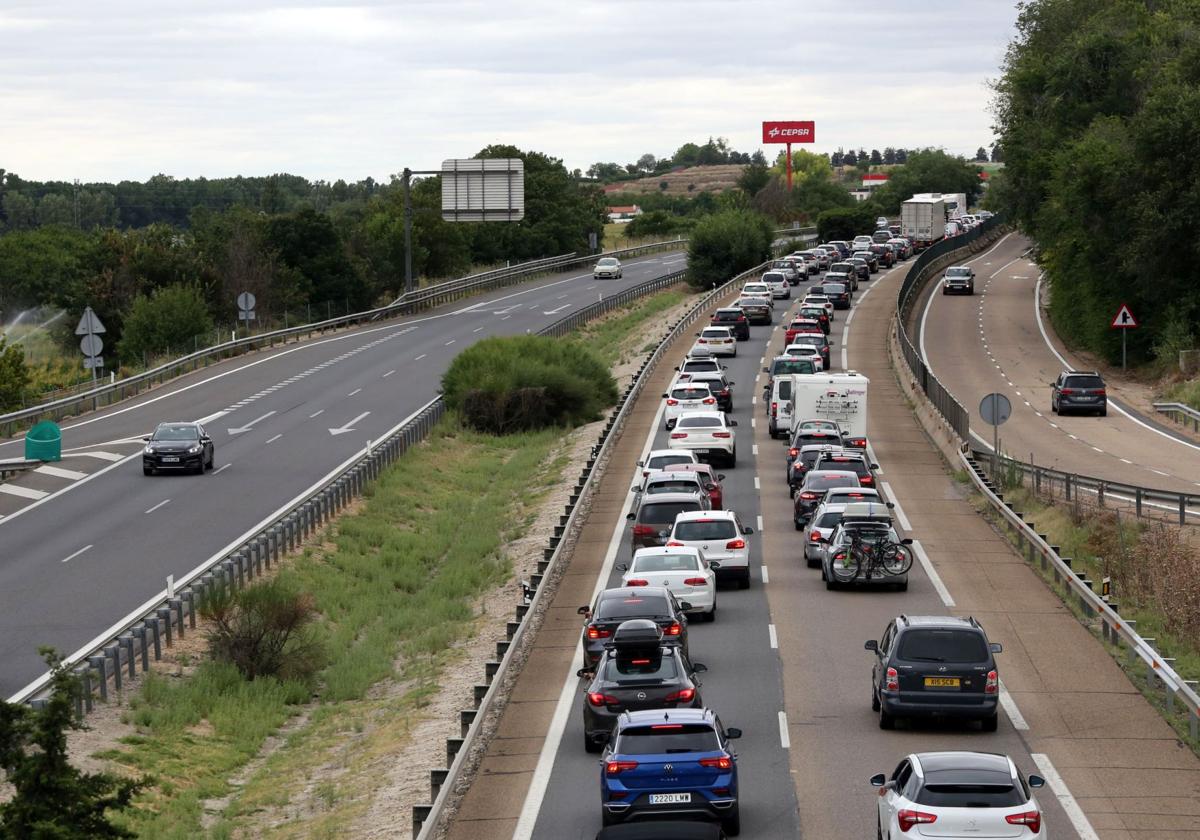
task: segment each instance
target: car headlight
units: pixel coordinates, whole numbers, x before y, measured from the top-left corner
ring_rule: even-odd
[[[146,455],[154,454],[154,449],[152,445],[146,445],[143,450],[143,454],[148,454]]]
[[[198,444],[192,446],[187,450],[188,454],[197,454],[202,451],[202,446]]]

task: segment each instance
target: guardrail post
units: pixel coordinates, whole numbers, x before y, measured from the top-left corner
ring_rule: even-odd
[[[88,662],[92,669],[98,673],[98,689],[100,698],[102,702],[107,702],[108,698],[107,683],[107,671],[106,664],[107,660],[104,655],[88,656]]]
[[[153,618],[146,618],[143,625],[152,636],[155,661],[161,660],[162,656],[162,651],[160,631],[157,619]]]
[[[75,674],[79,678],[81,687],[80,698],[82,709],[77,702],[77,714],[81,715],[93,711],[92,679],[90,667],[82,666],[75,669]]]
[[[125,655],[128,671],[128,676],[131,681],[136,678],[136,662],[133,648],[134,642],[133,635],[127,634],[122,636],[118,639],[118,643],[122,650],[125,650]]]
[[[140,652],[142,667],[144,673],[149,667],[149,652],[147,646],[146,629],[144,625],[132,628],[131,632],[137,641]]]
[[[183,602],[181,598],[175,598],[168,601],[168,612],[173,614],[177,623],[176,628],[179,638],[183,640],[185,633],[185,628]]]
[[[118,691],[122,691],[122,671],[119,645],[113,644],[103,648],[103,656],[107,659],[112,659],[112,674],[114,682],[114,688]]]
[[[182,601],[187,604],[188,623],[190,629],[195,629],[197,625],[197,620],[196,613],[197,609],[196,602],[196,592],[190,588],[181,593]]]
[[[1142,515],[1143,492],[1142,488],[1138,487],[1135,490],[1135,514],[1139,519]]]
[[[1071,490],[1071,480],[1072,476],[1069,474],[1064,474],[1064,492],[1066,501],[1071,501],[1072,497]]]
[[[428,804],[412,805],[412,837],[417,837],[424,823],[432,811],[432,805]]]
[[[158,618],[163,624],[163,631],[165,640],[167,647],[173,647],[173,632],[171,616],[171,611],[169,607],[165,607],[156,609],[155,613]]]
[[[1098,506],[1103,509],[1105,505],[1104,499],[1105,493],[1105,482],[1102,481],[1097,484],[1097,494]]]
[[[1179,497],[1179,503],[1178,507],[1179,511],[1179,522],[1181,526],[1186,525],[1186,498],[1182,493]]]

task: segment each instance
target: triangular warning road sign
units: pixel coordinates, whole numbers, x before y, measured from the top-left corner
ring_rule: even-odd
[[[76,326],[75,335],[100,334],[107,332],[102,323],[90,307],[86,307],[77,327]]]
[[[1135,328],[1139,326],[1128,305],[1122,304],[1117,313],[1111,325],[1112,328]]]

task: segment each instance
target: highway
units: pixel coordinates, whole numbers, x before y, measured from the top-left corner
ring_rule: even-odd
[[[0,696],[10,696],[45,671],[36,648],[48,644],[67,654],[89,646],[98,636],[163,588],[167,575],[181,577],[241,542],[245,535],[433,397],[452,356],[483,336],[533,332],[609,292],[683,269],[685,254],[669,253],[627,262],[622,280],[594,281],[589,271],[560,274],[450,304],[430,312],[230,360],[179,379],[129,401],[63,425],[64,461],[0,485]],[[216,443],[216,469],[205,475],[141,475],[141,438],[165,420],[202,420]],[[22,440],[0,441],[0,460],[22,456]]]
[[[1013,405],[1013,415],[1000,429],[1001,450],[1017,458],[1056,469],[1147,487],[1189,493],[1200,493],[1200,446],[1171,429],[1170,421],[1140,415],[1121,399],[1119,385],[1108,382],[1109,408],[1107,417],[1053,414],[1050,409],[1050,384],[1065,367],[1088,368],[1073,360],[1057,339],[1046,318],[1035,305],[1040,269],[1024,256],[1030,242],[1013,233],[976,267],[976,296],[941,295],[936,283],[917,304],[919,349],[937,377],[969,411],[977,443],[991,449],[991,429],[979,416],[979,402],[986,393],[1003,392]]]
[[[818,571],[806,568],[790,516],[790,501],[782,479],[783,444],[767,436],[761,404],[750,405],[761,360],[782,346],[777,328],[756,327],[736,358],[724,361],[737,388],[733,417],[738,420],[739,462],[724,481],[726,505],[759,528],[753,539],[753,587],[748,591],[721,589],[717,622],[689,625],[692,658],[709,666],[701,689],[706,703],[746,735],[734,745],[739,757],[743,837],[865,838],[874,835],[874,791],[866,781],[875,772],[890,772],[907,752],[961,749],[1008,753],[1022,769],[1052,779],[1038,796],[1050,838],[1193,837],[1200,829],[1200,763],[1190,751],[1176,749],[1174,734],[1125,677],[1105,650],[974,510],[921,430],[888,364],[885,349],[897,291],[906,263],[860,287],[852,313],[839,312],[834,324],[835,360],[846,346],[846,364],[872,379],[868,431],[884,493],[895,502],[899,529],[919,543],[908,592],[826,591]],[[627,512],[639,453],[666,445],[656,396],[670,371],[657,369],[600,486],[592,514],[483,764],[448,834],[451,840],[592,838],[600,827],[597,757],[585,753],[581,742],[580,620],[573,610],[597,589],[620,583],[611,566],[629,556]],[[882,732],[870,707],[870,657],[861,647],[901,613],[974,615],[1006,651],[998,657],[1003,688],[1001,724],[996,734],[956,725],[920,724]],[[985,251],[975,264],[996,258]]]

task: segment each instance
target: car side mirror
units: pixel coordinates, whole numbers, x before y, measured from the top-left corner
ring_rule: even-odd
[[[914,541],[910,538],[905,538],[901,540],[901,544],[904,545],[912,545]]]
[[[725,474],[719,474],[717,475],[717,479],[718,481],[722,481],[726,478]]]
[[[701,663],[693,663],[692,669],[693,673],[704,673],[708,671],[707,666]]]
[[[680,371],[680,366],[675,366],[674,369],[676,371]]]
[[[618,563],[620,564],[615,564],[614,568],[618,571],[624,572],[628,570],[628,565],[623,563]]]
[[[667,393],[663,393],[662,396],[664,399],[669,397],[669,394]]]
[[[990,642],[989,646],[992,653],[1002,653],[1003,649],[1002,644],[998,642]]]
[[[658,536],[665,539],[665,538],[669,537],[670,533],[668,530],[661,530],[658,532]]]
[[[1040,788],[1045,785],[1045,781],[1043,777],[1034,774],[1030,774],[1027,779],[1028,783],[1031,788]]]
[[[882,772],[871,777],[869,781],[872,786],[882,788],[886,783],[886,776]]]
[[[577,608],[577,614],[581,615],[586,616],[590,614],[590,605],[585,605]]]
[[[754,529],[751,527],[744,527],[742,531],[743,535],[750,535],[754,533]]]
[[[880,465],[873,463],[871,464],[870,465],[870,469],[874,470],[878,470]]]
[[[590,678],[594,676],[594,672],[589,669],[585,668],[580,668],[576,673],[577,677],[582,678]]]
[[[728,426],[736,426],[738,425],[738,421],[736,420],[728,420],[727,423]]]
[[[641,490],[641,486],[639,485],[635,485],[631,487],[631,492],[637,493]]]
[[[871,639],[873,640],[867,640],[864,644],[864,649],[870,651],[878,652],[878,641]]]
[[[631,521],[635,520],[636,516],[636,514],[632,512],[628,514],[627,513],[626,519],[630,521]]]
[[[743,734],[741,728],[731,727],[726,730],[726,737],[730,740],[740,739]]]
[[[640,467],[644,467],[646,462],[642,461],[638,461],[636,465],[636,466]]]
[[[151,438],[150,436],[147,436],[142,438],[143,441],[148,442],[152,439]]]
[[[763,367],[762,370],[762,372],[767,373],[769,373],[769,371],[768,367]]]

